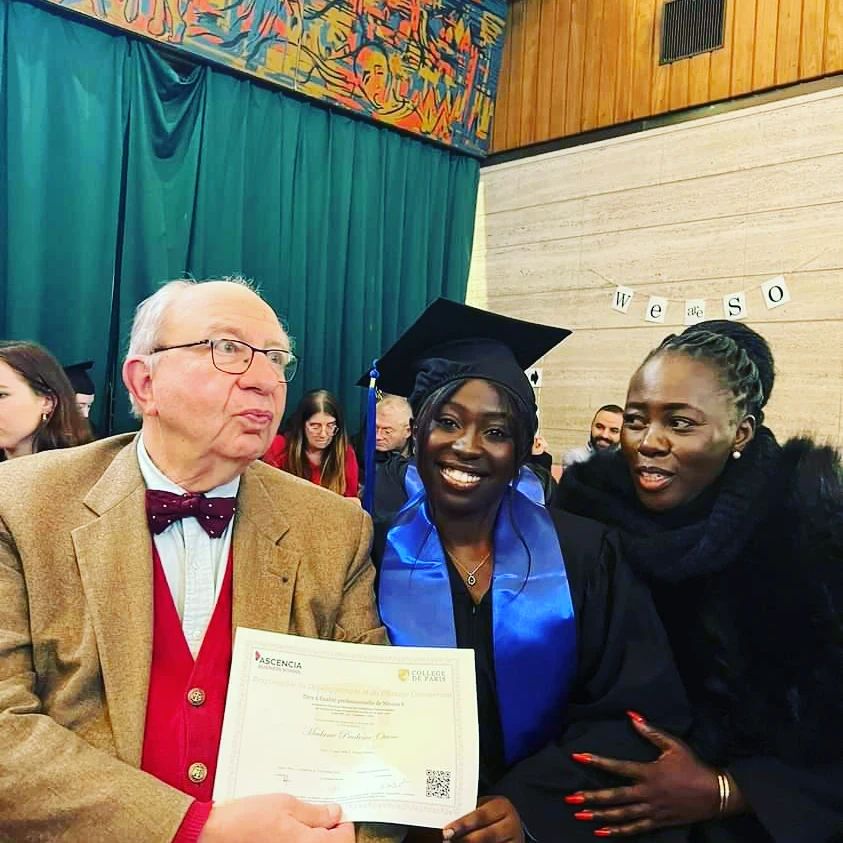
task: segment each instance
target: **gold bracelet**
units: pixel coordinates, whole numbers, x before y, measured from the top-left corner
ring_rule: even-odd
[[[728,774],[722,772],[717,774],[718,787],[719,791],[719,815],[721,818],[725,816],[729,806],[729,802],[731,795],[731,783]]]

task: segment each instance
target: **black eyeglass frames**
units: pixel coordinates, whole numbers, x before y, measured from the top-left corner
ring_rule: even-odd
[[[299,359],[293,352],[283,349],[263,349],[252,346],[244,341],[226,338],[208,339],[177,345],[156,347],[152,350],[153,354],[171,350],[203,346],[210,347],[213,365],[222,372],[237,375],[245,373],[250,367],[256,352],[264,354],[279,377],[279,382],[290,383],[297,372]]]

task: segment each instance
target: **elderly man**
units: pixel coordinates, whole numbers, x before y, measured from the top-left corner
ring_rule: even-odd
[[[173,282],[163,287],[138,308],[122,375],[142,424],[141,433],[7,463],[0,470],[0,802],[0,840],[141,841],[264,841],[345,843],[354,839],[353,826],[338,823],[337,806],[311,806],[279,793],[213,805],[211,798],[231,656],[232,627],[244,626],[354,642],[385,643],[373,601],[369,522],[358,506],[255,460],[266,450],[280,420],[297,360],[273,310],[242,282]]]
[[[408,401],[400,396],[386,395],[377,403],[376,414],[376,450],[380,455],[394,452],[403,457],[411,456],[411,425],[412,411]]]

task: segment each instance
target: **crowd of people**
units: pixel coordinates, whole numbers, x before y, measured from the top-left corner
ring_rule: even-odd
[[[0,343],[0,584],[0,840],[255,841],[435,841],[564,843],[614,837],[665,843],[839,843],[843,838],[843,480],[838,452],[803,438],[781,444],[763,421],[775,380],[774,358],[764,337],[739,322],[708,321],[667,336],[636,368],[623,401],[597,409],[584,447],[563,455],[559,481],[538,429],[535,393],[524,371],[568,334],[439,299],[380,359],[374,442],[350,433],[338,399],[325,389],[310,390],[281,424],[297,359],[276,315],[247,283],[171,281],[138,307],[122,373],[141,431],[94,441],[72,384],[53,357],[33,343]],[[231,629],[236,625],[359,643],[468,648],[474,650],[480,747],[477,807],[439,830],[340,823],[337,805],[310,806],[284,793],[213,803],[212,794],[231,658]],[[371,519],[358,504],[363,486],[375,489]],[[373,476],[362,476],[364,450],[375,449]]]

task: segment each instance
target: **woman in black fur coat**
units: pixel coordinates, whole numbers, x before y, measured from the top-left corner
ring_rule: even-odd
[[[763,424],[763,407],[773,387],[773,359],[764,338],[737,322],[706,322],[669,337],[649,355],[630,382],[620,453],[595,457],[564,472],[559,500],[563,508],[618,527],[626,558],[651,587],[696,715],[687,745],[649,726],[645,716],[631,715],[639,731],[663,751],[656,762],[642,764],[590,755],[585,746],[580,761],[620,775],[619,788],[570,794],[567,800],[600,837],[647,836],[653,828],[692,823],[691,840],[709,843],[829,843],[843,840],[843,498],[840,461],[836,451],[798,438],[781,446]]]

